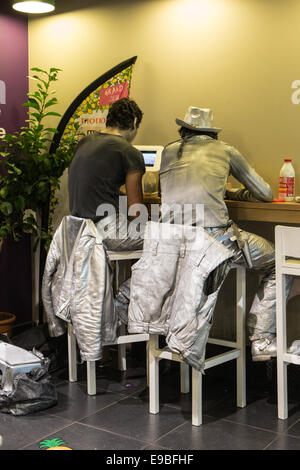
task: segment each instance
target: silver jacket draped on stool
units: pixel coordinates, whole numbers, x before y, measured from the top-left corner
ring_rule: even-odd
[[[112,271],[100,236],[92,220],[79,218],[71,216],[65,216],[55,233],[48,253],[43,277],[42,290],[42,297],[48,324],[50,336],[59,336],[66,331],[66,321],[72,322],[82,359],[86,361],[96,361],[102,357],[102,345],[116,340],[117,320],[114,307],[112,287]]]
[[[148,222],[145,231],[143,254],[139,261],[132,266],[132,272],[128,313],[128,332],[133,333],[141,333],[160,334],[165,336],[168,347],[174,352],[179,353],[185,362],[198,370],[203,371],[205,350],[218,293],[230,267],[232,253],[218,241],[209,235],[202,227],[198,227],[152,222]]]

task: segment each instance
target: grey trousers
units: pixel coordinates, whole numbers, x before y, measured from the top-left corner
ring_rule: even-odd
[[[116,217],[108,216],[103,219],[96,224],[97,229],[103,239],[103,244],[108,251],[121,251],[142,250],[143,246],[143,227],[137,227],[134,221],[129,222],[126,216],[121,213],[116,215]]]

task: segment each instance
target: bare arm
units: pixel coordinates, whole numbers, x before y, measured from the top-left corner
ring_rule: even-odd
[[[125,186],[126,188],[127,202],[128,208],[134,204],[143,204],[143,199],[142,182],[143,172],[141,171],[131,171],[126,174]]]

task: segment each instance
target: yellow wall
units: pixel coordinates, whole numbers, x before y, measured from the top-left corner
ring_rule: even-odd
[[[56,87],[60,104],[58,110],[63,113],[71,102],[83,88],[100,75],[120,62],[135,55],[139,56],[134,69],[131,97],[137,101],[145,115],[135,144],[164,144],[178,137],[175,117],[183,117],[189,105],[212,108],[215,116],[215,125],[223,128],[220,138],[236,146],[271,185],[276,194],[278,175],[284,156],[292,156],[296,174],[300,174],[300,104],[292,104],[292,82],[300,78],[300,37],[299,33],[300,11],[300,0],[170,0],[138,1],[129,0],[121,2],[97,1],[95,6],[62,14],[55,14],[29,19],[29,66],[48,67],[55,66],[63,69]],[[295,193],[300,195],[300,185],[297,181]]]

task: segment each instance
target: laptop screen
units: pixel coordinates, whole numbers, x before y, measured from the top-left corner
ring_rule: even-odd
[[[157,152],[153,150],[143,150],[142,152],[145,164],[145,166],[148,166],[153,167],[154,165],[157,154]]]

